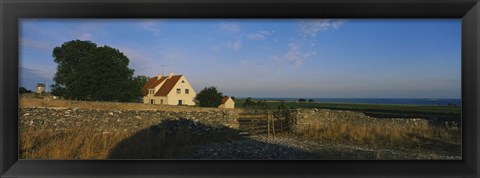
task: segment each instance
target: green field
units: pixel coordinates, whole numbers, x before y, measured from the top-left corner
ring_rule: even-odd
[[[380,118],[422,118],[437,121],[461,121],[461,107],[457,106],[444,106],[422,105],[387,104],[364,104],[342,103],[329,103],[307,102],[284,101],[283,104],[286,109],[301,108],[315,108],[320,109],[343,110],[361,112],[369,116]],[[257,109],[261,108],[272,109],[277,109],[282,103],[281,101],[265,101],[263,107],[248,107],[245,109]],[[244,108],[245,99],[235,99],[235,108]]]

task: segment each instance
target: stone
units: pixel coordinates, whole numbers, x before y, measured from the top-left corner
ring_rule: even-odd
[[[19,117],[19,128],[35,124],[35,128],[42,129],[69,129],[73,127],[86,127],[90,126],[101,131],[106,129],[110,130],[115,129],[123,130],[125,128],[132,129],[137,126],[140,129],[144,128],[167,119],[179,120],[179,118],[185,118],[191,120],[184,125],[176,126],[194,130],[199,134],[205,134],[205,129],[210,130],[213,128],[220,131],[225,127],[238,128],[238,121],[237,123],[238,114],[233,115],[233,112],[229,112],[233,118],[227,120],[223,118],[223,111],[209,108],[187,108],[192,110],[190,111],[181,110],[177,111],[172,111],[171,107],[166,107],[156,111],[150,110],[141,111],[133,110],[98,109],[94,108],[89,109],[73,108],[56,108],[34,107],[22,108],[18,111],[23,116],[35,116],[34,120],[28,117]],[[196,128],[205,125],[210,127]]]

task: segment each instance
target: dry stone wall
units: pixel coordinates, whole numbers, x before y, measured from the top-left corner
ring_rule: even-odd
[[[141,110],[106,110],[67,108],[52,108],[31,107],[27,108],[20,108],[19,115],[19,123],[20,129],[42,129],[50,132],[59,131],[66,129],[91,127],[95,130],[102,131],[118,131],[139,130],[161,122],[168,119],[190,119],[197,122],[214,127],[217,127],[222,125],[234,129],[238,128],[238,110],[222,110],[182,111]]]
[[[226,109],[210,109],[202,108],[198,110],[181,111],[169,110],[139,110],[109,109],[93,109],[38,107],[19,108],[19,125],[21,129],[39,129],[51,132],[72,128],[82,128],[89,127],[99,131],[120,131],[139,130],[161,122],[168,119],[189,119],[213,127],[224,126],[235,129],[239,128],[238,115],[243,110],[237,109],[232,110]],[[428,121],[423,119],[382,119],[370,117],[358,112],[329,110],[325,109],[293,109],[285,112],[288,123],[292,131],[296,132],[308,127],[309,125],[328,126],[337,122],[346,122],[360,124],[381,124],[385,122],[393,123],[400,128],[410,128],[413,126],[428,125]]]
[[[320,127],[327,127],[340,122],[346,122],[354,124],[363,125],[384,125],[386,124],[393,125],[397,128],[401,128],[406,129],[416,127],[428,127],[429,123],[427,120],[418,118],[377,118],[371,117],[359,112],[347,111],[332,110],[324,109],[297,109],[289,112],[289,117],[292,123],[291,126],[292,131],[297,132],[302,131],[302,129],[306,128],[310,125],[316,125]]]

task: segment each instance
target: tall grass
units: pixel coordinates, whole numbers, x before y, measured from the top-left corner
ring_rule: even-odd
[[[204,144],[210,142],[229,141],[238,138],[236,135],[229,131],[212,129],[204,135],[198,135],[194,128],[181,126],[173,128],[169,126],[169,128],[161,126],[155,125],[148,128],[136,131],[114,132],[106,132],[96,131],[94,127],[76,128],[72,128],[56,132],[50,132],[42,130],[26,129],[20,131],[20,158],[23,159],[155,159],[192,158],[192,152],[197,145]],[[201,125],[198,127],[207,127]]]
[[[106,159],[111,149],[122,140],[129,137],[134,133],[130,132],[101,132],[95,131],[93,127],[88,127],[86,128],[72,128],[57,132],[51,132],[40,130],[31,129],[21,130],[19,142],[20,150],[20,158],[23,159]]]
[[[297,130],[295,134],[296,134],[307,140],[314,140],[335,143],[364,146],[376,148],[412,149],[421,149],[429,147],[432,143],[438,146],[453,146],[459,150],[454,150],[456,155],[460,153],[461,135],[460,129],[447,127],[435,126],[427,123],[417,124],[400,125],[394,120],[384,119],[377,122],[354,122],[346,120],[342,120],[325,123],[316,123],[307,125],[302,129]],[[434,151],[443,149],[441,148],[429,148]]]

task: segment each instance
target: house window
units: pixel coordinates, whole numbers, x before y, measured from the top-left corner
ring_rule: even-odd
[[[177,94],[180,94],[181,93],[181,89],[177,89]]]
[[[161,104],[163,104],[163,99],[159,100],[161,101]]]
[[[185,89],[185,94],[189,94],[189,89]]]
[[[150,99],[150,104],[154,104],[154,99]]]
[[[185,83],[183,79],[181,82],[181,83]]]
[[[149,89],[149,94],[154,94],[154,90],[153,89]]]

